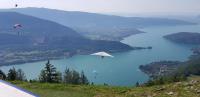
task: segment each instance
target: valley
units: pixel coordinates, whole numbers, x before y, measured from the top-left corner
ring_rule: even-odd
[[[114,85],[126,86],[135,84],[137,82],[145,82],[149,77],[138,69],[140,65],[149,63],[154,61],[161,60],[186,60],[191,53],[190,49],[192,48],[191,45],[181,45],[172,43],[164,39],[163,36],[174,32],[186,31],[190,30],[195,31],[199,27],[193,23],[176,20],[155,18],[132,18],[128,18],[107,16],[103,15],[103,17],[116,18],[116,23],[110,21],[111,24],[104,27],[97,23],[98,27],[96,26],[89,26],[89,30],[90,34],[94,34],[96,29],[103,33],[96,32],[98,38],[89,38],[88,40],[87,34],[84,35],[79,32],[77,28],[72,27],[64,25],[61,25],[61,23],[48,19],[26,15],[21,13],[11,12],[0,12],[1,19],[1,23],[2,27],[0,31],[1,36],[0,39],[5,42],[1,42],[1,68],[6,72],[12,67],[24,69],[28,79],[35,78],[39,75],[38,73],[47,59],[50,59],[57,68],[63,72],[63,68],[67,66],[74,69],[78,71],[85,71],[86,75],[89,76],[89,80],[97,84],[101,84],[105,83],[109,84]],[[115,57],[110,59],[106,59],[108,58],[102,60],[98,57],[90,56],[90,54],[99,51],[105,51],[110,53]],[[16,31],[12,29],[13,24],[18,23],[23,24],[23,28]],[[94,74],[90,72],[97,71],[99,76],[98,79],[94,79]],[[127,24],[119,25],[123,20],[125,24],[127,21],[131,21],[131,25]],[[111,75],[120,75],[121,80],[116,80],[115,76]],[[34,8],[32,9],[36,10],[37,9],[36,13],[40,12],[41,9]],[[17,33],[18,31],[22,32],[22,35],[18,36]],[[171,55],[175,48],[176,55]],[[51,11],[48,16],[53,15]],[[103,21],[97,13],[98,18]],[[47,9],[42,9],[45,13]],[[88,20],[84,22],[88,25]],[[101,25],[106,25],[104,21]],[[3,19],[3,17],[8,17],[7,19]],[[136,26],[135,23],[142,26]],[[91,35],[92,37],[96,37],[95,35]],[[87,27],[82,27],[86,30]],[[101,35],[104,35],[103,40]],[[136,76],[132,79],[131,76]],[[93,14],[89,13],[89,14],[93,16]],[[71,23],[75,23],[79,21],[77,21]],[[152,21],[156,21],[151,24]],[[97,22],[89,21],[95,23]],[[99,36],[97,34],[102,34]],[[114,38],[109,38],[113,36]],[[108,32],[112,32],[111,34]]]

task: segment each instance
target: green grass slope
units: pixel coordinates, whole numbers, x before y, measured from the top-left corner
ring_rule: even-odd
[[[40,95],[42,97],[200,97],[200,77],[198,76],[192,76],[194,77],[190,77],[187,81],[174,83],[164,85],[160,85],[149,87],[120,87],[100,86],[96,86],[88,85],[90,86],[84,85],[74,85],[58,84],[40,83],[36,83],[16,82],[11,82],[13,83],[36,94]]]

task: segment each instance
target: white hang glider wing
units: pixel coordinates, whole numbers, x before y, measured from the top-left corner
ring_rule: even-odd
[[[2,80],[0,80],[0,97],[38,97],[40,96],[35,95],[30,92],[27,91],[23,89],[13,85],[9,83]]]
[[[98,52],[90,55],[94,55],[104,57],[115,57],[105,52]]]

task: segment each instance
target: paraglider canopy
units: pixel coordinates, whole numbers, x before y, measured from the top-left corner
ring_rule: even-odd
[[[12,27],[16,29],[17,28],[21,28],[23,26],[20,24],[16,24]]]
[[[98,52],[96,53],[90,55],[92,55],[101,56],[102,58],[107,57],[115,57],[105,52]]]
[[[15,7],[18,7],[18,4],[15,4]]]
[[[20,24],[16,24],[12,26],[14,27],[13,28],[16,30],[20,29],[21,27],[22,29],[22,25]],[[20,35],[20,32],[18,30],[17,34]]]

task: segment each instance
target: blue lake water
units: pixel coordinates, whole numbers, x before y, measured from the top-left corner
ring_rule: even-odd
[[[88,78],[90,82],[94,82],[96,84],[101,84],[106,83],[110,85],[125,86],[134,86],[137,81],[140,82],[144,82],[148,80],[148,76],[143,73],[138,69],[139,65],[141,65],[149,63],[154,61],[169,60],[177,60],[182,61],[187,60],[187,59],[191,53],[192,53],[190,49],[195,46],[189,45],[177,44],[169,41],[163,38],[162,36],[173,33],[186,31],[189,32],[200,32],[200,25],[190,25],[188,26],[184,26],[162,27],[155,27],[140,29],[148,33],[139,34],[131,36],[126,38],[122,41],[121,42],[128,44],[132,46],[140,46],[144,47],[151,46],[154,48],[151,50],[136,50],[119,53],[113,53],[114,58],[107,58],[101,59],[100,57],[87,55],[77,55],[72,57],[72,58],[56,60],[51,60],[51,62],[59,71],[64,72],[65,68],[67,67],[71,69],[74,69],[80,72],[81,71],[83,70]],[[41,61],[43,62],[28,63],[19,65],[8,66],[4,66],[0,67],[0,69],[6,72],[11,68],[14,67],[18,69],[19,68],[20,68],[26,73],[26,77],[29,79],[38,78],[39,74],[41,70],[45,65],[46,61]],[[93,72],[95,71],[96,73]]]

